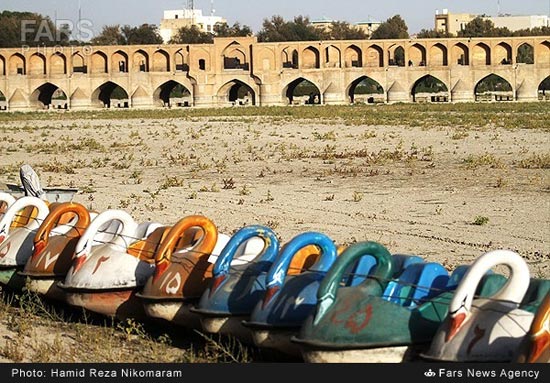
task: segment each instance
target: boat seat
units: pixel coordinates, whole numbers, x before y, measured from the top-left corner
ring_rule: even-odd
[[[93,238],[92,246],[101,245],[109,242],[113,240],[118,234],[122,230],[122,225],[120,221],[116,220],[112,220],[105,223],[99,227],[97,232]]]
[[[167,235],[171,228],[170,226],[162,226],[153,230],[151,234],[143,239],[135,242],[128,247],[127,253],[136,257],[143,261],[150,263],[154,263],[155,255],[162,241]]]
[[[320,256],[320,250],[317,246],[313,245],[308,245],[298,251],[292,258],[288,271],[287,275],[298,275],[312,267],[319,258]],[[283,253],[284,245],[280,252]]]
[[[529,286],[519,307],[530,312],[535,313],[550,290],[550,280],[531,278]]]
[[[345,273],[342,282],[342,286],[349,286],[351,287],[356,286],[366,280],[367,276],[373,272],[376,265],[376,259],[369,255],[365,255],[358,260],[355,264],[351,265]],[[423,263],[424,261],[421,257],[417,256],[400,254],[392,255],[392,262],[393,276],[396,277],[403,272],[403,269],[415,263]]]
[[[447,271],[440,263],[415,263],[405,268],[402,274],[396,279],[389,282],[383,294],[383,299],[410,308],[414,307],[426,300],[440,294],[445,291],[449,280],[449,276]]]

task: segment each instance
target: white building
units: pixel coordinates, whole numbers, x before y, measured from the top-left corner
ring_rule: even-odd
[[[160,24],[160,34],[166,44],[167,44],[180,28],[193,25],[197,26],[199,30],[203,32],[214,33],[214,25],[227,23],[226,19],[212,14],[207,16],[203,15],[202,10],[194,9],[183,9],[181,10],[170,10],[164,11],[164,16]]]
[[[550,26],[550,18],[546,15],[507,15],[489,16],[480,16],[484,19],[492,21],[497,28],[504,27],[508,28],[511,32],[524,29],[531,29],[537,27],[546,27]],[[478,15],[466,13],[450,13],[447,8],[442,11],[436,10],[435,19],[435,30],[448,33],[455,34],[464,29],[468,23],[478,16]]]

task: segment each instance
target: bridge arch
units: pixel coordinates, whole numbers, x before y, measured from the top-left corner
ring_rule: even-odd
[[[346,93],[349,98],[351,104],[359,102],[363,103],[367,103],[384,102],[384,88],[378,82],[369,76],[363,75],[353,81],[347,88]]]
[[[217,93],[218,100],[223,102],[227,102],[227,101],[236,106],[241,105],[256,105],[256,93],[253,87],[243,81],[236,79],[234,79],[221,86]]]
[[[302,60],[301,69],[316,69],[320,68],[320,57],[319,50],[312,46],[307,46],[302,52]]]
[[[297,69],[299,68],[299,56],[298,52],[295,48],[285,47],[281,52],[281,54],[282,68]]]
[[[465,44],[459,42],[455,44],[452,48],[451,53],[451,59],[452,65],[458,65],[467,66],[470,64],[469,49]]]
[[[41,76],[46,74],[46,59],[44,55],[40,53],[37,52],[30,56],[29,63],[28,74],[32,76]]]
[[[345,49],[344,58],[344,66],[348,68],[355,67],[359,68],[363,66],[362,49],[354,44],[349,46]]]
[[[410,67],[411,65],[418,66],[426,66],[427,57],[426,48],[422,45],[418,43],[414,43],[409,49],[408,55],[409,59],[408,64]]]
[[[413,102],[449,102],[449,87],[437,77],[430,75],[424,75],[414,82],[411,90],[411,94],[413,98]]]
[[[68,100],[66,92],[56,85],[50,82],[46,82],[48,83],[43,84],[37,88],[31,93],[30,100],[31,105],[38,109],[68,109]]]
[[[366,66],[371,67],[384,67],[384,52],[382,48],[378,45],[375,44],[371,45],[367,48],[366,57],[367,55],[366,62]]]
[[[193,97],[190,89],[181,83],[170,79],[169,81],[165,82],[157,87],[153,94],[153,100],[155,105],[165,107],[171,107],[175,106],[179,107],[186,106],[193,106]]]
[[[108,73],[108,60],[107,56],[104,52],[100,51],[96,51],[92,54],[91,59],[91,73],[96,74]]]
[[[472,65],[477,66],[482,66],[491,65],[491,49],[487,44],[480,42],[473,47],[472,54]]]
[[[325,64],[324,66],[328,68],[340,68],[341,66],[341,53],[340,49],[333,45],[330,45],[325,48]]]
[[[512,48],[509,44],[504,42],[501,42],[495,46],[494,53],[494,58],[493,62],[502,65],[511,65],[512,63]]]
[[[176,72],[184,72],[189,71],[189,64],[187,60],[186,59],[186,55],[184,55],[183,50],[184,49],[180,49],[175,53],[174,57],[175,67]]]
[[[550,101],[550,75],[543,80],[541,82],[538,87],[538,96],[539,100],[544,101]]]
[[[170,70],[170,58],[169,53],[162,49],[158,49],[153,53],[152,64],[152,71],[155,72],[169,72]]]
[[[0,76],[5,76],[6,74],[6,63],[5,59],[1,54],[0,57]]]
[[[62,53],[60,52],[56,52],[50,56],[50,74],[53,75],[60,75],[67,74],[67,61],[66,56]]]
[[[10,57],[9,62],[8,76],[11,75],[26,75],[26,59],[23,55],[19,53],[15,53]]]
[[[92,102],[93,104],[103,108],[109,108],[113,107],[120,108],[129,108],[129,99],[128,92],[124,88],[117,84],[111,81],[107,81],[95,89],[92,95]]]
[[[388,50],[388,54],[389,64],[391,66],[395,66],[404,67],[405,65],[405,50],[403,46],[399,44],[395,44],[391,46],[390,46]]]
[[[446,46],[440,43],[436,43],[430,48],[429,61],[429,66],[448,66],[448,51]]]
[[[86,61],[84,57],[80,51],[77,51],[72,54],[71,60],[72,68],[73,73],[87,73],[88,71]]]
[[[249,70],[249,65],[247,57],[246,50],[240,43],[234,41],[224,48],[222,53],[223,61],[223,69],[227,70],[238,69],[245,70]]]
[[[132,71],[135,72],[149,72],[149,55],[144,50],[140,49],[139,49],[133,53],[132,58]]]
[[[537,64],[550,64],[550,41],[543,41],[540,45],[539,51],[537,57]]]
[[[289,105],[310,104],[322,104],[321,87],[310,80],[303,77],[299,77],[289,83],[283,90],[283,97],[286,97]]]
[[[516,62],[519,63],[530,64],[534,64],[534,49],[532,45],[528,43],[522,43],[522,44],[518,46],[516,54]]]
[[[491,74],[484,77],[477,82],[474,89],[476,101],[514,101],[514,96],[513,89],[511,83],[507,79],[495,74]]]
[[[127,73],[128,71],[128,56],[125,52],[121,50],[118,50],[112,54],[111,59],[111,71],[113,74],[116,73]]]

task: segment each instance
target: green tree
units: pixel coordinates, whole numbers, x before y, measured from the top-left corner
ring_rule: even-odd
[[[481,16],[478,16],[471,21],[465,25],[464,29],[458,32],[458,37],[505,37],[512,36],[512,32],[508,28],[504,27],[497,28],[492,21]]]
[[[312,41],[321,40],[326,38],[326,33],[320,29],[312,25],[308,17],[300,16],[294,17],[293,21],[285,21],[280,15],[276,15],[269,19],[264,19],[262,29],[257,33],[258,41],[263,42],[292,41]]]
[[[213,42],[213,34],[206,32],[202,32],[197,26],[193,25],[191,26],[187,26],[180,28],[177,32],[172,38],[169,43],[174,44],[207,44]]]
[[[130,45],[151,44],[162,44],[163,40],[156,25],[147,24],[143,24],[137,27],[132,27],[127,25],[121,28],[126,44]]]
[[[163,40],[159,33],[157,25],[144,24],[137,27],[133,27],[129,25],[119,26],[121,25],[108,25],[103,27],[101,33],[91,40],[92,44],[101,45],[129,45],[152,44],[161,44]]]
[[[235,22],[231,28],[227,23],[217,24],[214,27],[214,31],[216,36],[223,37],[244,37],[253,35],[252,29],[246,25],[241,26],[239,22]]]
[[[512,32],[512,36],[519,36],[517,37],[526,36],[546,36],[550,35],[550,26],[545,26],[541,27],[537,27],[529,29],[523,29]]]
[[[341,21],[336,21],[331,24],[330,30],[327,35],[328,35],[328,39],[335,40],[355,40],[368,39],[368,35],[364,31],[359,28],[352,26],[347,22]]]
[[[103,26],[102,30],[99,35],[92,38],[91,43],[95,45],[124,45],[126,42],[124,37],[122,33],[120,25],[107,25]]]
[[[447,38],[454,37],[454,35],[445,31],[438,31],[433,29],[429,30],[427,29],[423,29],[417,34],[417,38]]]
[[[58,30],[50,18],[36,13],[28,12],[18,12],[4,11],[0,13],[0,48],[17,47],[24,45],[34,46],[39,45],[49,46],[60,45],[67,45],[70,40],[70,32],[66,25]]]
[[[374,31],[371,37],[373,39],[402,39],[409,38],[409,34],[407,25],[403,19],[400,15],[396,15],[382,22],[378,28]]]

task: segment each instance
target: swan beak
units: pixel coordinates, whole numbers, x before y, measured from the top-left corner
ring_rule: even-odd
[[[167,268],[168,268],[169,264],[169,263],[164,261],[162,262],[161,262],[156,265],[155,272],[153,276],[153,283],[154,283],[163,275]]]
[[[34,258],[41,254],[44,249],[45,249],[46,245],[45,241],[44,240],[40,240],[34,244],[34,247],[32,257]]]
[[[527,361],[529,363],[535,363],[539,359],[541,355],[545,350],[550,348],[550,333],[546,332],[535,336],[532,339],[531,348],[530,346],[529,355]]]
[[[214,278],[210,291],[209,298],[214,294],[226,278],[226,274],[222,274]]]
[[[263,303],[262,308],[265,308],[267,305],[278,291],[279,291],[279,286],[272,286],[274,287],[270,287],[266,292]]]
[[[464,322],[466,318],[466,314],[464,313],[460,313],[455,316],[451,317],[449,328],[449,330],[446,335],[445,341],[448,342],[454,337]]]
[[[82,255],[78,257],[74,262],[73,274],[77,273],[81,268],[86,261],[87,256],[86,255]]]

